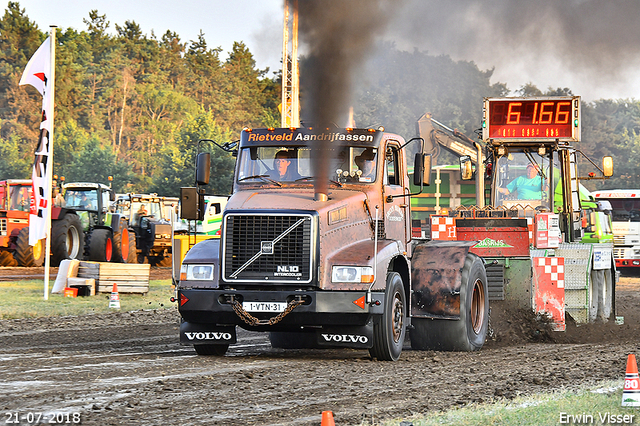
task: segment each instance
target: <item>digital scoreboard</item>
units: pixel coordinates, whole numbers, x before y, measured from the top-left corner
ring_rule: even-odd
[[[483,134],[483,140],[487,142],[491,140],[500,141],[555,140],[573,142],[580,141],[580,96],[567,97],[558,97],[499,98],[484,98],[482,130]]]

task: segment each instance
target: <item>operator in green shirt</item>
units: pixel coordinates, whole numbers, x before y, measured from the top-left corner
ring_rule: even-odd
[[[540,175],[538,166],[533,164],[529,164],[526,169],[527,175],[525,176],[520,176],[512,181],[503,188],[498,188],[499,192],[507,195],[517,191],[517,199],[535,200],[534,199],[540,200],[542,197],[542,179]]]

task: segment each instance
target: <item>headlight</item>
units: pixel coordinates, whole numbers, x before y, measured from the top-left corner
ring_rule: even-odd
[[[332,282],[341,282],[364,283],[373,283],[373,267],[351,266],[333,266],[332,271]]]
[[[202,265],[198,264],[192,265],[186,265],[181,265],[180,278],[181,281],[196,280],[213,280],[214,265]]]

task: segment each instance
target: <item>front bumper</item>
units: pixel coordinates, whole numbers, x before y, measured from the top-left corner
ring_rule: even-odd
[[[366,303],[367,297],[365,291],[348,292],[340,291],[319,291],[281,290],[275,291],[200,289],[178,289],[179,312],[185,322],[221,326],[231,326],[238,325],[248,330],[265,331],[298,331],[305,328],[314,329],[337,326],[361,326],[368,323],[371,315],[383,314],[384,293],[374,291],[371,295],[372,303]],[[243,321],[235,312],[230,300],[241,302],[287,302],[301,297],[305,302],[297,307],[276,324],[252,326]],[[278,313],[251,312],[252,316],[265,321]]]

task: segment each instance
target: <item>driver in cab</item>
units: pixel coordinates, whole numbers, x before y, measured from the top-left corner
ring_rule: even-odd
[[[507,195],[515,193],[517,194],[517,199],[532,200],[540,200],[542,197],[542,179],[538,166],[533,164],[528,164],[526,170],[526,176],[520,176],[512,181],[504,187],[498,188],[499,193]]]

